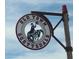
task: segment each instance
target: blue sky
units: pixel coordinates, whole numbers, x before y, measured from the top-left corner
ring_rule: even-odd
[[[28,49],[21,45],[18,40],[15,33],[15,27],[17,22],[19,18],[26,14],[30,13],[32,11],[39,11],[54,12],[60,12],[61,14],[62,10],[62,5],[65,4],[66,4],[68,9],[69,15],[69,24],[70,28],[71,40],[73,39],[73,9],[72,0],[6,0],[6,8],[5,6],[6,10],[6,21],[5,19],[6,23],[6,30],[5,28],[6,32],[6,46],[5,50],[6,50],[5,56],[6,54],[6,59],[66,59],[66,54],[63,48],[52,38],[51,39],[51,40],[47,46],[43,49],[37,51],[31,50]],[[55,29],[55,34],[60,40],[63,44],[65,44],[64,39],[63,24],[62,22],[56,30]],[[51,22],[54,27],[55,25],[61,17],[47,16]]]

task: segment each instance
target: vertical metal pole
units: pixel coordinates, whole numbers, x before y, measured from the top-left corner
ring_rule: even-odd
[[[68,59],[72,59],[72,50],[70,38],[69,28],[68,21],[68,13],[66,5],[63,5],[62,11],[63,9],[62,13],[63,11],[63,22],[64,26],[65,36],[66,46],[67,58]]]

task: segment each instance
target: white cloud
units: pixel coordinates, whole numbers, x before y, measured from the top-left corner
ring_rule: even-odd
[[[67,3],[72,3],[74,1],[70,0],[55,0],[56,3],[64,3],[62,4]]]
[[[17,56],[17,57],[11,59],[60,59],[58,58],[62,59],[66,59],[66,53],[61,52],[53,53],[53,52],[50,54],[41,54],[43,53],[39,54],[40,53],[34,54],[29,54],[29,56],[26,56],[26,54],[21,56]],[[26,53],[27,53],[27,52],[26,51]]]
[[[24,3],[33,4],[37,5],[35,4],[45,3],[50,4],[48,3],[54,3],[54,0],[19,0],[21,1],[17,0],[13,1],[11,0],[10,0],[6,1],[6,2],[10,1],[8,2],[15,3],[21,3],[19,2]],[[52,1],[53,2],[51,2],[51,1]]]
[[[15,25],[11,24],[13,23],[8,22],[6,25],[5,32],[6,38],[10,38],[10,41],[13,37],[14,41],[16,39],[14,39],[16,34],[15,31]]]
[[[16,3],[21,3],[19,2],[24,3],[35,4],[35,5],[43,3],[49,4],[53,3],[51,4],[58,3],[64,4],[71,3],[72,3],[72,0],[19,0],[21,1],[17,0],[13,1],[12,0],[8,0],[9,2]]]
[[[27,3],[34,4],[46,3],[49,4],[47,3],[54,3],[54,0],[39,0],[41,1],[37,0],[22,0]],[[51,1],[52,1],[53,2],[51,2]]]

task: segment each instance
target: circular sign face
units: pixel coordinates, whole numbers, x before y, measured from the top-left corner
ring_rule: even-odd
[[[43,15],[43,17],[35,14],[30,14],[26,15],[23,15],[25,16],[21,17],[17,23],[16,28],[16,33],[17,37],[21,44],[27,48],[34,50],[38,50],[43,48],[49,43],[51,36],[51,31],[50,22],[46,19],[45,19]]]

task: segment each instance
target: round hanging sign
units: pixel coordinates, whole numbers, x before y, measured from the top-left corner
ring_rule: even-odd
[[[51,36],[51,31],[52,33],[51,29],[52,31],[51,25],[47,18],[44,16],[42,16],[34,14],[29,14],[25,15],[19,19],[16,25],[16,35],[20,43],[27,48],[31,49],[32,50],[38,50],[43,48],[49,43]]]

